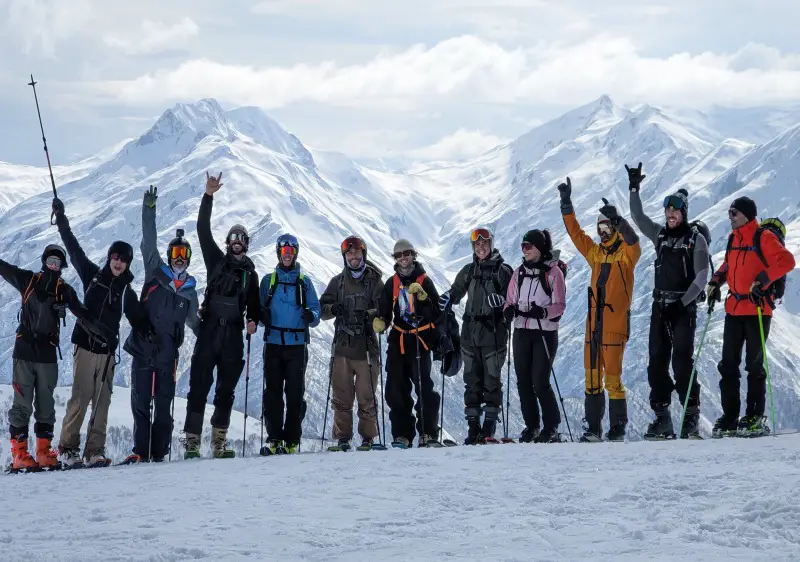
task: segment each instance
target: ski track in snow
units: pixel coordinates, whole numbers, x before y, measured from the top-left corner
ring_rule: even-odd
[[[800,556],[800,514],[796,486],[800,478],[800,435],[772,438],[660,443],[477,446],[429,450],[303,454],[279,457],[199,461],[0,477],[0,495],[21,500],[3,510],[14,518],[14,530],[0,532],[2,560],[85,560],[87,548],[104,560],[176,561],[181,560],[501,560],[505,561],[586,560],[797,560]]]

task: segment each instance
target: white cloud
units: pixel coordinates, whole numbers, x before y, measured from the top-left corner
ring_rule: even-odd
[[[22,47],[23,52],[28,54],[34,51],[39,51],[46,56],[51,57],[55,56],[55,47],[57,43],[76,34],[94,18],[92,0],[74,0],[53,2],[48,0],[7,0],[5,15],[5,29]]]
[[[168,25],[162,22],[147,20],[142,21],[140,28],[129,31],[126,36],[120,37],[119,35],[109,34],[104,35],[103,40],[106,45],[120,49],[127,54],[132,55],[157,53],[165,50],[183,45],[188,39],[199,34],[199,26],[190,18],[185,16],[182,20],[172,25]]]
[[[453,161],[467,159],[477,156],[509,141],[511,139],[505,139],[491,134],[487,134],[477,130],[471,130],[460,128],[452,134],[446,136],[429,146],[408,151],[408,156],[426,161],[436,160]]]
[[[418,44],[398,52],[385,52],[361,63],[344,66],[331,62],[285,66],[257,66],[229,65],[206,59],[190,60],[173,69],[164,69],[132,79],[89,84],[90,91],[125,104],[147,104],[215,97],[235,103],[275,108],[303,100],[348,107],[368,106],[410,110],[450,99],[475,103],[513,104],[522,102],[567,105],[583,103],[605,92],[623,103],[669,103],[703,107],[714,103],[734,106],[776,103],[800,99],[800,72],[797,54],[782,54],[766,47],[750,45],[736,53],[675,53],[665,57],[645,56],[628,38],[603,35],[573,44],[542,42],[533,47],[508,49],[494,42],[469,35],[444,40],[430,47]],[[758,68],[741,68],[741,58],[745,52],[760,52]]]

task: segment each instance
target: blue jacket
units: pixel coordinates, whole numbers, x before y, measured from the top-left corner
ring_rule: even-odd
[[[273,275],[275,276],[275,282],[273,286],[273,295],[269,304],[271,319],[271,326],[265,326],[265,340],[267,344],[286,345],[301,345],[306,343],[308,328],[317,326],[320,321],[320,305],[314,285],[308,277],[303,276],[302,283],[305,287],[305,307],[315,315],[313,320],[307,327],[302,317],[303,309],[296,293],[298,284],[301,274],[300,266],[296,264],[293,270],[285,271],[279,267],[273,273],[263,276],[260,287],[261,307],[267,307],[267,300]]]

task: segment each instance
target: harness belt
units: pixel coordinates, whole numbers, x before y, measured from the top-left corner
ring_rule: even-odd
[[[400,350],[402,355],[406,354],[405,353],[404,340],[405,338],[401,335],[406,335],[408,334],[415,335],[422,344],[425,350],[429,352],[429,348],[422,337],[419,334],[419,332],[431,329],[436,327],[432,322],[423,326],[417,328],[406,330],[402,329],[395,325],[392,326],[392,329],[397,331],[401,336],[399,339],[400,341]]]

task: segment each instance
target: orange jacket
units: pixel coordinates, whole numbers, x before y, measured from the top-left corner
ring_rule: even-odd
[[[626,338],[630,335],[629,314],[634,290],[634,268],[641,255],[641,250],[638,237],[625,220],[620,225],[620,229],[627,229],[629,238],[635,239],[635,243],[631,244],[626,243],[618,231],[607,244],[595,243],[581,228],[574,213],[562,215],[569,235],[577,249],[585,258],[592,270],[591,287],[595,296],[590,305],[590,328],[594,330],[596,300],[598,293],[598,282],[602,276],[606,278],[605,289],[605,301],[608,306],[603,311],[603,333],[624,334]]]
[[[741,316],[757,314],[757,306],[749,300],[749,294],[754,283],[757,279],[767,288],[771,282],[788,274],[795,266],[794,256],[781,243],[774,233],[764,230],[760,240],[762,253],[768,265],[766,268],[754,249],[755,233],[760,223],[754,219],[731,233],[729,237],[731,249],[726,254],[724,262],[713,276],[711,281],[722,285],[727,282],[729,290],[725,303],[726,314]],[[770,316],[773,311],[768,302],[763,302],[762,315]]]

